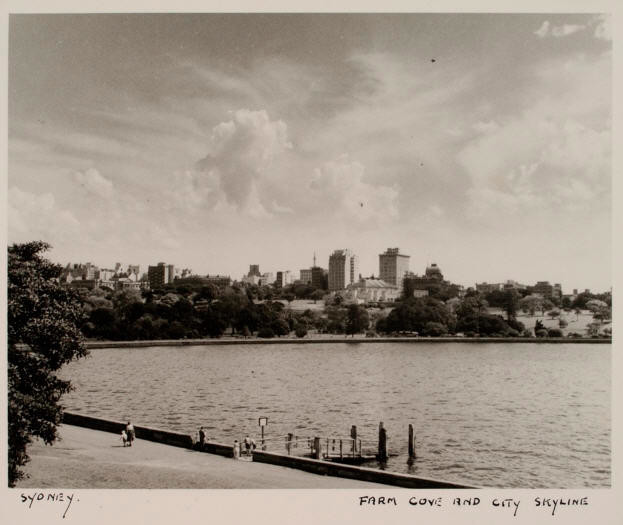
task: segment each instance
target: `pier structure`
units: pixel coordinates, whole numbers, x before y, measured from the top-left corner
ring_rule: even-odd
[[[477,487],[451,482],[359,466],[363,461],[373,460],[384,461],[389,457],[397,455],[387,451],[388,440],[386,432],[381,422],[379,426],[379,441],[374,455],[374,443],[362,441],[357,435],[356,426],[351,427],[351,437],[308,437],[302,438],[289,434],[285,441],[286,454],[283,453],[284,439],[279,440],[280,452],[267,450],[278,440],[265,439],[260,448],[251,451],[244,457],[248,461],[271,464],[323,475],[409,488],[456,488],[473,489]],[[211,441],[202,444],[190,435],[171,431],[135,425],[137,439],[149,441],[235,459],[240,457],[240,441],[228,444]],[[63,424],[119,434],[126,423],[68,412],[63,414]],[[304,451],[302,455],[293,454],[299,447]],[[412,437],[413,455],[415,455],[415,436]],[[412,427],[408,437],[411,439]]]

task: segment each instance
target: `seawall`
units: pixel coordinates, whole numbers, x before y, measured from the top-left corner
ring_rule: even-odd
[[[476,337],[472,338],[444,337],[402,337],[352,338],[346,337],[342,338],[284,338],[262,339],[258,338],[222,339],[198,339],[164,340],[120,341],[85,341],[86,348],[132,348],[162,346],[195,346],[269,344],[275,345],[282,344],[326,344],[345,343],[349,344],[370,343],[402,343],[407,344],[430,343],[505,343],[528,344],[612,344],[612,340],[608,338],[556,338],[516,337],[492,338]]]
[[[263,463],[300,470],[316,474],[377,483],[407,488],[477,488],[454,483],[356,466],[347,465],[314,459],[256,450],[252,453],[254,462]],[[137,439],[141,439],[177,447],[196,450],[196,444],[191,435],[136,425],[134,426]],[[69,412],[64,412],[63,417],[64,424],[119,434],[125,429],[126,422],[117,421]],[[203,452],[233,458],[233,444],[229,445],[210,441],[204,445]]]
[[[191,436],[181,433],[141,426],[134,425],[136,438],[160,443],[183,448],[193,448],[193,440]],[[92,429],[120,434],[126,427],[126,422],[116,421],[68,412],[64,412],[63,417],[63,423]]]
[[[420,489],[427,488],[464,489],[476,487],[452,483],[428,478],[424,478],[374,469],[296,456],[291,456],[256,450],[253,454],[253,461],[288,467],[322,475],[332,476],[379,483],[406,488],[416,488]]]

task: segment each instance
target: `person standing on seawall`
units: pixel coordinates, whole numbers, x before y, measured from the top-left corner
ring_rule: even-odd
[[[126,428],[127,439],[130,447],[132,444],[135,438],[135,432],[134,427],[131,422],[132,421],[128,421]]]
[[[206,437],[205,433],[204,428],[202,425],[199,430],[199,438],[200,450],[203,451],[204,449],[205,441]]]

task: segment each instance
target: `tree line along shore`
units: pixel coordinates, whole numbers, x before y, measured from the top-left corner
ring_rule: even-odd
[[[85,313],[80,328],[87,340],[130,341],[150,340],[215,339],[231,337],[269,339],[286,337],[295,338],[348,336],[389,337],[400,336],[480,338],[561,338],[607,338],[612,336],[610,298],[603,295],[580,294],[573,303],[558,307],[546,299],[533,295],[521,296],[515,289],[483,295],[471,289],[462,297],[437,297],[433,294],[422,297],[404,296],[393,303],[345,304],[340,296],[329,295],[308,285],[297,285],[278,290],[253,285],[217,287],[198,277],[177,280],[159,289],[142,291],[130,290],[115,291],[102,289],[76,291]]]

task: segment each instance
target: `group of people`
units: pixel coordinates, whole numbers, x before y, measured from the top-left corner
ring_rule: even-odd
[[[234,445],[233,449],[234,453],[234,458],[238,459],[243,452],[246,456],[250,456],[252,451],[256,449],[256,442],[251,438],[247,435],[241,444],[245,446],[243,451],[241,445],[238,440],[234,440]]]
[[[235,458],[239,457],[241,453],[243,453],[250,457],[252,451],[256,449],[256,442],[246,434],[246,436],[242,443],[244,450],[238,440],[234,440],[234,456]],[[124,447],[128,446],[132,446],[132,444],[135,439],[135,430],[131,421],[128,421],[126,427],[121,433],[122,442]],[[204,450],[207,439],[205,428],[201,426],[198,432],[200,450]]]

